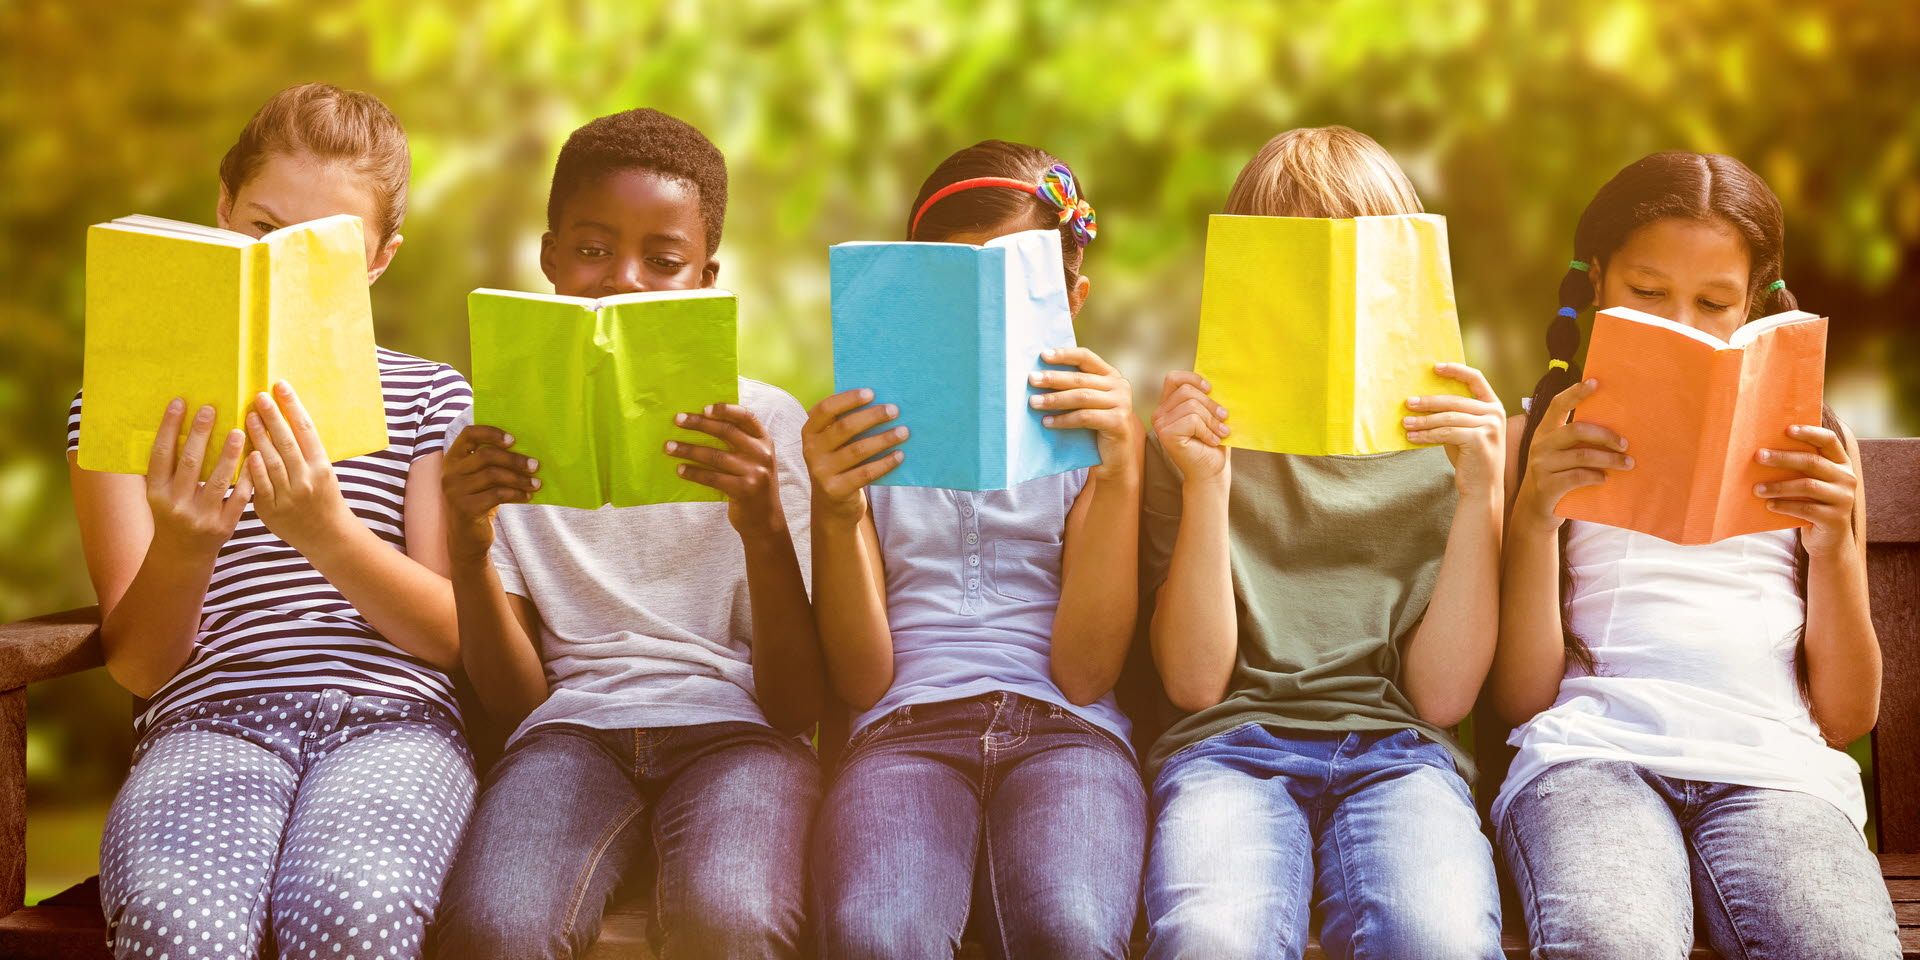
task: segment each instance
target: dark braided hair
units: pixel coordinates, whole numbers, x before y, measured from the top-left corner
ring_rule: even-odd
[[[1601,269],[1636,230],[1658,221],[1674,218],[1731,225],[1742,236],[1751,258],[1748,291],[1749,319],[1798,308],[1796,300],[1783,285],[1775,286],[1783,267],[1784,229],[1781,205],[1769,186],[1740,161],[1727,155],[1666,151],[1650,155],[1626,167],[1600,188],[1581,216],[1574,234],[1573,259],[1559,285],[1559,308],[1545,333],[1550,365],[1526,402],[1527,417],[1520,444],[1520,470],[1525,470],[1526,455],[1539,420],[1555,396],[1580,381],[1580,372],[1573,362],[1583,340],[1577,316],[1596,299],[1591,270]]]
[[[1548,406],[1558,394],[1580,382],[1582,371],[1573,363],[1583,340],[1578,315],[1594,303],[1596,292],[1591,270],[1603,270],[1607,262],[1637,230],[1661,220],[1678,219],[1724,224],[1739,232],[1750,254],[1747,319],[1797,309],[1797,301],[1781,281],[1784,249],[1783,213],[1778,199],[1762,179],[1740,161],[1727,155],[1666,151],[1649,155],[1627,166],[1600,188],[1577,222],[1570,266],[1559,285],[1559,307],[1545,334],[1550,365],[1525,402],[1526,418],[1519,445],[1517,485],[1524,476],[1531,442]],[[1567,656],[1593,675],[1599,668],[1588,645],[1564,626],[1570,622],[1567,607],[1573,584],[1566,554],[1568,525],[1559,528],[1560,584],[1563,630]],[[1823,425],[1836,430],[1840,427],[1829,410],[1823,410]],[[1804,591],[1806,556],[1803,549],[1799,554],[1800,580]],[[1804,656],[1799,664],[1804,695]]]

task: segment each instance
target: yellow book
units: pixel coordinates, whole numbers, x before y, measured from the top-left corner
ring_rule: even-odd
[[[189,415],[206,403],[216,407],[212,449],[237,425],[254,396],[279,380],[290,382],[314,420],[330,458],[339,461],[386,448],[388,440],[372,325],[361,223],[358,217],[338,215],[280,229],[257,239],[232,231],[146,216],[125,217],[89,228],[86,269],[86,316],[79,467],[94,471],[145,474],[157,426],[170,399],[184,397]],[[209,452],[203,472],[210,475],[215,454]]]
[[[1365,454],[1414,448],[1401,425],[1407,397],[1442,394],[1470,395],[1465,385],[1433,373],[1436,363],[1464,361],[1451,276],[1444,218],[1430,213],[1338,219],[1214,215],[1209,219],[1196,371],[1212,383],[1212,397],[1229,410],[1229,446],[1293,454]]]

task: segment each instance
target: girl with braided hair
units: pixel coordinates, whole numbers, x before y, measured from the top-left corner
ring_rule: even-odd
[[[1828,413],[1823,424],[1796,424],[1758,459],[1802,475],[1755,488],[1770,508],[1803,524],[1694,546],[1554,515],[1561,496],[1635,467],[1632,438],[1570,417],[1580,402],[1609,386],[1578,376],[1581,310],[1625,305],[1725,338],[1748,320],[1797,307],[1784,281],[1782,207],[1765,183],[1736,159],[1720,155],[1664,151],[1632,163],[1601,188],[1577,224],[1573,255],[1548,334],[1549,368],[1509,431],[1508,504],[1499,641],[1488,689],[1519,750],[1492,811],[1498,837],[1521,894],[1535,955],[1561,957],[1682,957],[1692,948],[1697,910],[1709,940],[1722,955],[1746,957],[1899,957],[1891,905],[1861,832],[1866,814],[1857,765],[1840,749],[1873,727],[1882,665],[1868,606],[1859,452],[1851,433]]]

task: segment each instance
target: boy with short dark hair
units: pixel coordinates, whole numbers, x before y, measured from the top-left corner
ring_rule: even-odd
[[[805,852],[820,789],[818,763],[804,738],[822,709],[823,672],[807,594],[809,487],[798,434],[806,414],[790,394],[742,377],[738,402],[676,415],[678,425],[716,437],[719,447],[669,442],[661,455],[680,458],[680,475],[724,492],[727,500],[587,511],[525,503],[538,484],[538,451],[516,452],[513,438],[495,427],[457,422],[443,483],[464,667],[491,715],[518,723],[502,759],[492,769],[442,902],[437,949],[445,957],[565,957],[589,948],[613,890],[644,861],[658,864],[652,937],[661,956],[793,956],[803,951]],[[714,286],[726,197],[726,162],[693,126],[645,108],[600,118],[575,131],[561,150],[554,172],[540,265],[558,294],[585,297]]]

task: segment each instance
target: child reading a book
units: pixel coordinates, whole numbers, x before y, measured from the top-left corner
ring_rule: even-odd
[[[1094,431],[1100,463],[987,492],[869,484],[902,463],[900,409],[865,386],[843,391],[817,404],[805,425],[805,451],[814,486],[815,607],[833,689],[857,714],[844,760],[824,801],[814,844],[815,915],[823,955],[842,959],[951,956],[973,914],[993,956],[1124,957],[1135,914],[1145,823],[1145,794],[1113,695],[1134,623],[1141,427],[1131,411],[1130,386],[1112,366],[1087,349],[1072,346],[1042,356],[1063,369],[1034,373],[1032,404],[1052,429]],[[991,139],[958,151],[932,171],[908,213],[907,240],[975,244],[1022,231],[1057,228],[1071,312],[1084,305],[1092,283],[1080,270],[1097,222],[1069,167],[1039,148]]]
[[[1472,395],[1411,396],[1403,423],[1408,441],[1435,445],[1372,455],[1306,456],[1227,448],[1231,412],[1210,397],[1211,383],[1189,371],[1168,374],[1154,417],[1143,502],[1142,590],[1152,655],[1171,704],[1186,713],[1153,745],[1148,763],[1155,817],[1144,885],[1149,957],[1298,957],[1307,943],[1310,911],[1322,917],[1321,944],[1330,957],[1500,957],[1500,915],[1492,856],[1462,772],[1471,768],[1447,729],[1469,714],[1493,653],[1502,511],[1504,410],[1480,372],[1463,364],[1439,363],[1436,372],[1470,387]],[[1401,169],[1374,140],[1344,127],[1292,130],[1269,141],[1240,173],[1225,204],[1228,214],[1334,218],[1419,213],[1422,205]]]
[[[818,764],[806,739],[818,715],[823,683],[807,590],[807,479],[799,448],[803,408],[779,388],[741,377],[738,400],[672,415],[674,423],[714,437],[719,446],[667,440],[657,456],[678,458],[681,477],[722,491],[726,499],[591,510],[525,503],[539,484],[540,455],[495,426],[456,424],[444,484],[463,662],[490,716],[517,727],[488,779],[446,893],[435,952],[449,958],[574,956],[588,950],[614,889],[650,862],[657,873],[651,931],[657,955],[668,957],[796,956],[803,952],[804,858],[818,794]],[[728,194],[722,153],[693,126],[654,110],[638,108],[593,120],[568,137],[554,168],[540,262],[558,295],[588,297],[713,287]]]
[[[1893,957],[1901,953],[1888,894],[1861,832],[1867,815],[1857,766],[1840,748],[1874,726],[1880,685],[1880,651],[1869,613],[1859,453],[1851,433],[1835,420],[1794,425],[1754,456],[1800,476],[1759,484],[1752,494],[1802,525],[1685,546],[1642,533],[1555,516],[1561,497],[1635,468],[1642,441],[1569,417],[1581,402],[1610,388],[1574,372],[1581,309],[1625,306],[1728,339],[1747,319],[1796,308],[1782,278],[1783,214],[1774,193],[1750,169],[1731,157],[1667,151],[1633,162],[1602,187],[1579,219],[1558,313],[1547,333],[1552,363],[1511,432],[1510,495],[1499,643],[1488,691],[1519,749],[1491,814],[1521,894],[1535,953],[1571,957],[1680,957],[1691,949],[1698,912],[1711,943],[1722,955],[1757,957]]]
[[[241,428],[212,438],[213,406],[190,411],[177,399],[161,414],[147,477],[70,470],[83,545],[102,613],[101,641],[109,673],[145,702],[131,771],[108,816],[101,848],[101,899],[117,956],[183,955],[190,944],[204,956],[255,956],[269,935],[283,956],[325,955],[344,942],[361,956],[414,957],[472,805],[474,776],[448,674],[459,658],[438,485],[446,426],[470,401],[465,380],[445,366],[382,349],[377,358],[388,445],[377,452],[332,464],[292,383],[256,396]],[[219,224],[256,237],[283,226],[341,213],[358,215],[365,225],[367,282],[378,278],[400,246],[409,170],[407,139],[393,115],[374,96],[309,83],[276,93],[250,120],[220,166]],[[69,458],[76,458],[83,397],[75,397],[69,419]]]

